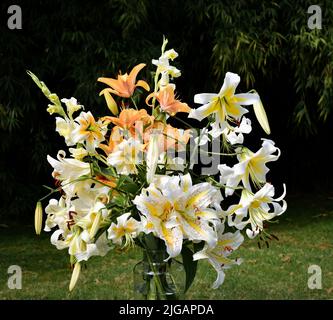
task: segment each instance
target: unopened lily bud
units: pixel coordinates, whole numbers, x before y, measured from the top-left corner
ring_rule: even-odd
[[[71,279],[69,287],[69,291],[72,291],[74,288],[76,284],[80,274],[81,268],[81,266],[79,262],[76,262],[73,270]]]
[[[96,216],[94,220],[91,228],[90,231],[89,235],[91,239],[95,236],[99,228],[101,220],[101,212],[98,212],[96,215]]]
[[[109,109],[114,115],[118,115],[119,111],[116,103],[114,99],[110,93],[105,89],[100,92],[100,95],[104,95],[107,105]]]
[[[147,173],[146,178],[148,183],[151,183],[155,175],[156,170],[158,162],[159,154],[159,150],[158,141],[159,135],[155,133],[156,134],[153,134],[149,142],[149,144],[147,154],[147,158],[146,163],[147,161]]]
[[[265,110],[261,101],[259,97],[258,96],[258,100],[253,104],[255,114],[258,121],[261,126],[266,133],[267,134],[269,135],[271,133],[270,128]]]
[[[40,235],[42,227],[42,218],[43,212],[42,205],[40,201],[38,201],[36,206],[35,213],[35,231],[37,235]]]

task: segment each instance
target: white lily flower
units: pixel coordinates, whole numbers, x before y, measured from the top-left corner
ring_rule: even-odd
[[[71,209],[66,206],[66,204],[65,200],[62,196],[59,200],[59,201],[55,199],[50,199],[48,205],[45,209],[47,216],[45,223],[44,231],[49,232],[53,228],[58,225],[60,229],[64,230],[67,228],[66,226],[68,218],[68,213]]]
[[[85,188],[87,187],[88,181],[77,181],[80,177],[90,175],[90,164],[76,159],[69,158],[65,158],[66,154],[64,151],[60,150],[57,155],[58,161],[48,155],[47,158],[48,161],[54,169],[52,176],[61,182],[62,187],[65,193],[68,195],[74,196],[78,189]]]
[[[188,117],[190,118],[194,118],[200,121],[213,114],[214,122],[212,125],[212,133],[215,137],[222,133],[222,131],[229,126],[227,120],[240,120],[243,115],[249,111],[241,106],[252,105],[260,99],[258,93],[247,93],[235,94],[235,91],[240,81],[240,77],[236,73],[227,72],[222,86],[219,93],[208,93],[196,94],[194,97],[194,102],[203,105],[197,109],[192,109]]]
[[[84,157],[88,156],[88,154],[87,150],[81,147],[79,148],[69,148],[69,152],[71,153],[72,157],[78,160],[82,160]]]
[[[246,118],[247,117],[243,117],[241,122],[238,127],[233,127],[229,126],[228,128],[224,129],[222,133],[224,134],[227,139],[232,145],[237,144],[241,144],[244,142],[244,138],[243,133],[249,134],[252,131],[251,120]]]
[[[107,244],[106,234],[101,235],[97,240],[94,238],[98,229],[106,225],[106,221],[101,218],[107,217],[107,211],[102,203],[97,203],[90,209],[86,209],[85,204],[81,207],[85,208],[81,211],[78,205],[80,198],[73,201],[73,205],[76,202],[74,206],[73,211],[69,211],[66,229],[59,229],[54,232],[51,237],[51,242],[58,250],[68,248],[68,253],[73,256],[79,261],[83,260],[87,261],[90,257],[95,255],[104,256],[110,248]],[[96,221],[98,222],[98,226],[96,225]]]
[[[234,265],[238,265],[243,261],[240,259],[231,259],[227,257],[242,244],[244,240],[244,238],[241,233],[237,230],[234,234],[229,232],[224,234],[224,224],[220,224],[217,230],[218,236],[218,240],[216,246],[212,248],[206,245],[202,250],[198,252],[193,255],[193,260],[208,259],[209,262],[217,272],[217,278],[212,287],[213,289],[217,289],[221,285],[223,284],[225,276],[224,270],[229,268]]]
[[[194,241],[204,240],[210,247],[214,247],[217,241],[217,237],[214,226],[218,218],[219,212],[215,209],[215,205],[220,203],[222,199],[220,191],[208,183],[201,183],[196,185],[192,185],[191,176],[189,174],[182,176],[155,176],[155,178],[148,188],[144,189],[140,195],[135,198],[133,202],[141,213],[147,219],[147,223],[153,226],[154,234],[165,242],[169,257],[175,257],[181,252],[183,239],[188,239]]]
[[[261,189],[254,194],[246,189],[242,190],[242,195],[239,204],[231,206],[228,210],[228,223],[230,226],[234,226],[241,230],[247,225],[251,223],[251,229],[247,229],[246,232],[249,238],[253,238],[259,234],[263,229],[263,222],[268,221],[285,212],[287,208],[287,204],[285,200],[283,200],[286,194],[286,188],[284,184],[284,193],[278,198],[274,199],[275,190],[273,185],[266,183]],[[278,202],[282,201],[282,207]],[[244,221],[248,216],[249,218]]]
[[[79,116],[75,118],[76,126],[75,130],[73,131],[73,135],[75,143],[84,143],[86,148],[88,152],[94,153],[96,148],[98,147],[101,142],[105,140],[104,136],[107,130],[106,126],[100,122],[96,122],[91,112],[84,112],[82,111]]]
[[[203,106],[194,110],[190,113],[189,117],[201,120],[212,114],[216,115],[216,121],[218,121],[220,125],[230,117],[234,119],[240,119],[242,115],[248,112],[248,110],[243,108],[242,105],[251,105],[260,98],[257,93],[235,94],[235,91],[240,81],[240,77],[236,73],[227,72],[222,86],[219,93],[216,94],[212,93],[208,93],[196,94],[194,97],[194,103],[203,104]]]
[[[183,172],[185,168],[186,164],[185,159],[184,159],[180,157],[170,157],[168,154],[168,152],[164,152],[160,154],[158,161],[158,165],[161,169],[166,167],[167,173],[174,171],[179,171]]]
[[[108,232],[108,239],[111,239],[113,243],[120,245],[122,245],[123,239],[124,238],[125,238],[125,242],[124,247],[131,246],[133,242],[133,238],[135,238],[141,230],[141,223],[137,221],[133,218],[129,218],[131,214],[130,212],[124,214],[117,218],[117,223],[116,225],[113,221],[112,223],[107,232]]]
[[[246,148],[237,148],[236,152],[240,153],[237,156],[239,163],[235,165],[231,168],[224,164],[218,166],[221,175],[220,178],[220,182],[226,186],[226,191],[225,189],[226,196],[233,194],[234,190],[239,184],[241,180],[246,189],[251,190],[250,179],[256,186],[260,186],[266,182],[266,175],[269,170],[266,166],[266,163],[277,160],[281,153],[279,148],[275,147],[275,143],[272,141],[267,139],[263,139],[262,147],[255,153]],[[278,154],[274,155],[275,151]]]
[[[107,162],[110,165],[114,166],[116,169],[118,174],[122,174],[126,175],[131,174],[137,174],[137,165],[142,162],[142,154],[144,146],[141,142],[133,138],[129,138],[128,140],[124,140],[119,144],[118,144],[113,152],[108,155]]]
[[[200,130],[200,132],[199,136],[194,139],[195,144],[199,146],[202,146],[210,142],[210,138],[209,138],[208,134],[211,134],[211,132],[209,132],[207,128],[204,128]]]
[[[109,250],[111,250],[111,248],[108,244],[108,239],[107,241],[106,233],[103,233],[96,241],[91,243],[87,243],[78,237],[77,236],[76,241],[73,246],[69,248],[69,253],[74,255],[78,262],[79,261],[87,261],[93,256],[100,256],[102,257],[106,255]]]
[[[92,206],[97,202],[100,202],[104,204],[108,201],[109,197],[108,195],[110,191],[109,187],[99,183],[95,181],[90,181],[88,180],[81,188],[77,188],[76,194],[78,198],[71,201],[75,207],[79,210],[87,214]]]
[[[57,161],[48,155],[47,158],[48,161],[54,169],[52,175],[59,180],[67,182],[66,183],[76,179],[82,176],[90,174],[90,164],[76,159],[69,158],[65,158],[66,154],[63,150],[60,150],[57,155]]]
[[[108,215],[108,211],[105,206],[102,202],[96,201],[90,208],[89,206],[88,211],[85,207],[82,211],[76,203],[80,201],[80,197],[79,199],[72,203],[76,204],[75,208],[78,212],[77,211],[77,216],[74,217],[75,222],[75,226],[80,227],[83,231],[81,236],[84,241],[88,243],[92,242],[97,232],[101,227],[105,225],[104,217],[106,219]],[[81,214],[85,211],[85,209],[89,212],[81,217]]]

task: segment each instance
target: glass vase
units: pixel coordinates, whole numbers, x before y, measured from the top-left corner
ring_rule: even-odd
[[[166,262],[168,255],[164,250],[143,250],[143,257],[141,261],[135,265],[133,270],[134,290],[134,298],[138,300],[179,300],[184,298],[185,274],[182,262],[172,259],[171,259]]]

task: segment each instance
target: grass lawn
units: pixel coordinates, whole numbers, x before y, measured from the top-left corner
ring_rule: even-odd
[[[280,218],[280,223],[271,225],[270,231],[279,237],[279,241],[271,242],[270,248],[259,249],[256,241],[247,240],[240,250],[235,254],[244,258],[244,264],[226,271],[226,278],[224,284],[218,289],[213,291],[210,287],[216,276],[215,272],[206,261],[200,261],[198,273],[195,281],[185,299],[333,299],[333,198],[307,196],[302,198],[288,198],[288,211]],[[49,239],[50,234],[44,233],[39,237],[34,235],[33,226],[25,226],[0,228],[0,299],[132,299],[132,267],[140,260],[140,252],[132,251],[124,254],[110,253],[105,258],[95,257],[88,262],[87,269],[83,269],[76,288],[72,293],[67,292],[71,273],[68,266],[68,257],[66,251],[58,251],[50,244]],[[8,277],[7,270],[10,265],[18,265],[22,267],[23,278],[21,290],[10,290],[7,286]],[[309,276],[308,267],[313,264],[320,265],[322,272],[322,289],[310,290],[307,285]]]

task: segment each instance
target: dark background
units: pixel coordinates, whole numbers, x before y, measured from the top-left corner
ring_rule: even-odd
[[[307,197],[314,193],[330,195],[333,189],[332,151],[333,65],[333,1],[323,1],[316,4],[322,8],[322,30],[310,30],[307,25],[310,15],[306,11],[313,1],[256,1],[250,0],[200,1],[153,1],[143,0],[79,1],[42,0],[37,1],[1,1],[0,8],[0,153],[0,221],[14,222],[31,221],[36,200],[46,193],[42,185],[52,185],[51,168],[46,160],[47,153],[55,157],[57,151],[65,146],[63,139],[55,132],[55,120],[46,111],[48,102],[28,76],[25,70],[31,70],[62,98],[75,97],[98,117],[109,113],[104,101],[98,94],[102,86],[95,81],[100,76],[115,76],[121,69],[124,73],[138,63],[144,62],[148,66],[140,74],[142,79],[150,79],[150,72],[154,70],[150,59],[159,57],[163,34],[169,39],[169,48],[173,48],[180,54],[174,63],[182,72],[182,77],[176,80],[177,91],[183,101],[194,107],[193,94],[203,92],[218,92],[227,71],[238,73],[242,80],[238,90],[242,92],[255,88],[260,94],[269,118],[272,133],[270,137],[283,152],[279,162],[269,164],[271,169],[269,180],[277,185],[286,182],[289,196],[302,194]],[[7,8],[13,4],[21,5],[23,21],[22,30],[9,30],[7,26]],[[246,140],[254,151],[260,147],[259,137],[267,137],[253,120],[254,140]]]

